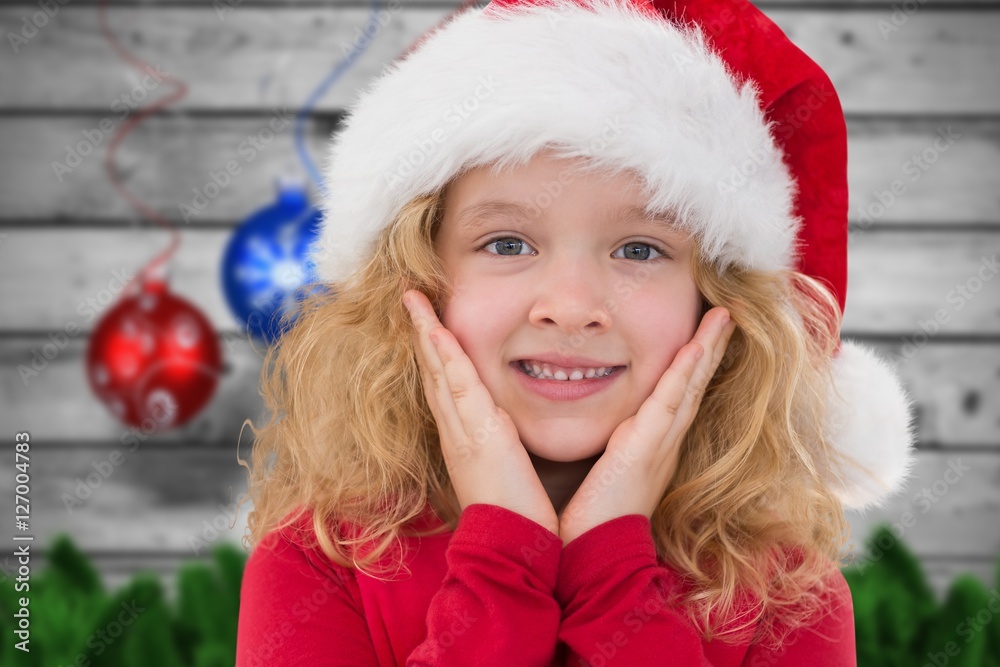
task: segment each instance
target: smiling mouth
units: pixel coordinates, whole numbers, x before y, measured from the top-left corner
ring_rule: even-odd
[[[526,365],[525,360],[519,360],[511,363],[518,370],[524,374],[534,379],[555,381],[560,382],[573,382],[591,379],[600,379],[608,377],[623,370],[626,366],[618,366],[589,369],[584,375],[578,370],[568,375],[562,371],[556,371],[553,375],[549,375],[544,372],[536,373],[531,366]]]

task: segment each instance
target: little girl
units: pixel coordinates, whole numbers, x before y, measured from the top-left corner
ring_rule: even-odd
[[[312,256],[326,289],[311,296],[266,361],[261,383],[272,421],[255,431],[251,476],[250,553],[243,579],[237,648],[237,665],[438,666],[855,665],[852,600],[839,567],[848,532],[843,509],[876,506],[900,489],[913,461],[909,401],[893,371],[868,349],[838,337],[846,293],[846,133],[840,104],[826,76],[748,1],[648,4],[645,0],[495,0],[484,9],[462,13],[375,81],[353,107],[327,161],[324,227]]]

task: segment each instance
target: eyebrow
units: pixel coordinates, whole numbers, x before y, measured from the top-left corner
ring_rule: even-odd
[[[492,216],[507,214],[512,214],[526,218],[531,218],[528,208],[515,202],[500,200],[485,200],[464,208],[457,216],[457,224],[460,229],[471,231],[475,231],[483,227]],[[637,205],[630,205],[619,209],[613,213],[609,222],[613,225],[620,225],[630,220],[642,221],[664,230],[674,232],[678,231],[675,218],[671,213],[650,214],[645,207]]]

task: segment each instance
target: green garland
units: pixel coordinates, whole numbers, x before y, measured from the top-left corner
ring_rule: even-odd
[[[227,543],[214,547],[212,567],[193,562],[184,563],[178,571],[176,604],[169,604],[157,574],[149,572],[138,573],[131,582],[112,595],[105,591],[97,571],[66,535],[61,535],[53,541],[46,570],[30,579],[30,593],[15,592],[15,578],[6,578],[0,585],[0,622],[4,639],[0,651],[0,665],[7,667],[230,667],[234,666],[240,585],[246,558],[244,551]],[[29,597],[31,641],[29,653],[16,649],[14,617],[19,597]]]
[[[30,580],[30,594],[14,591],[15,578],[7,577],[0,584],[0,624],[4,639],[0,649],[0,665],[14,667],[230,667],[234,664],[240,587],[246,556],[242,549],[228,543],[214,547],[211,566],[189,561],[178,571],[176,603],[169,604],[157,574],[142,571],[116,593],[106,592],[97,571],[66,535],[54,539],[47,569]],[[997,564],[997,586],[988,590],[976,576],[962,573],[955,578],[942,605],[937,603],[918,560],[901,540],[897,540],[887,524],[878,525],[866,543],[867,552],[842,570],[852,592],[859,667],[1000,667],[1000,560]],[[30,596],[31,653],[17,650],[13,614],[21,597]]]
[[[964,573],[958,575],[952,582],[943,604],[937,603],[918,560],[902,541],[898,540],[887,524],[878,525],[866,543],[866,553],[842,570],[852,592],[859,667],[1000,667],[1000,560],[997,564],[996,585],[988,591],[978,577]]]

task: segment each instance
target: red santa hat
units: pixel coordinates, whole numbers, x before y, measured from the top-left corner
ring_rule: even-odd
[[[525,163],[544,148],[561,158],[587,158],[592,168],[636,171],[644,180],[651,210],[676,212],[679,225],[697,236],[704,255],[722,269],[733,264],[755,270],[795,269],[826,283],[843,311],[846,300],[847,239],[846,126],[839,100],[827,75],[747,0],[493,0],[485,9],[465,11],[448,21],[403,59],[392,64],[360,94],[333,140],[326,160],[322,231],[310,255],[321,281],[348,281],[373,251],[376,238],[410,199],[437,191],[466,169],[495,163],[499,168]],[[826,431],[830,441],[853,461],[824,472],[847,508],[858,509],[882,505],[901,488],[913,464],[911,402],[892,368],[868,347],[843,339],[834,358]]]

